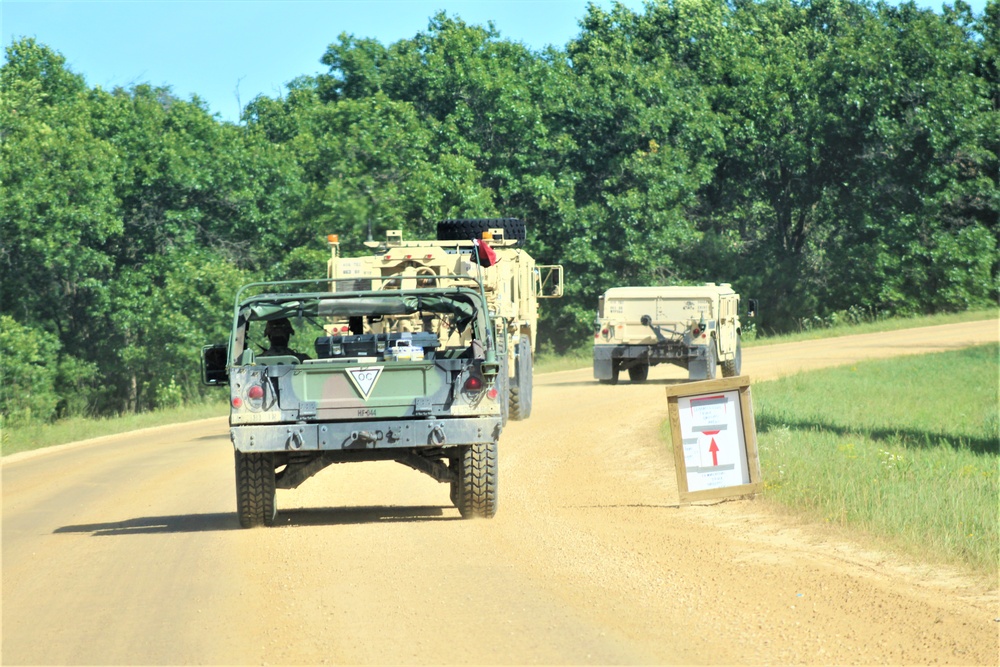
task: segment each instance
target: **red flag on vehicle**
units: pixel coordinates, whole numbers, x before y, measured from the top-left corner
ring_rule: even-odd
[[[476,250],[472,259],[482,266],[487,267],[494,265],[498,260],[497,256],[494,250],[487,244],[485,240],[473,239]]]

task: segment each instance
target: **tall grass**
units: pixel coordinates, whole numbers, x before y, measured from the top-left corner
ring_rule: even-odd
[[[891,546],[933,561],[965,565],[996,578],[1000,551],[1000,469],[1000,421],[998,417],[999,346],[993,344],[960,351],[868,362],[804,374],[754,385],[753,392],[765,499],[832,524],[858,529]]]

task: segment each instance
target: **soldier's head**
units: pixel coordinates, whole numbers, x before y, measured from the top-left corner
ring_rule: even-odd
[[[265,327],[264,333],[268,338],[272,346],[287,346],[290,336],[295,333],[291,324],[287,318],[280,318],[282,319],[269,320]]]

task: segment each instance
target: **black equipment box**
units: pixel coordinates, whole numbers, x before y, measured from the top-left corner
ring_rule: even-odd
[[[418,347],[424,350],[425,358],[433,358],[433,350],[439,346],[440,342],[437,335],[429,332],[406,332],[402,333],[346,335],[333,335],[316,338],[315,348],[318,359],[329,359],[363,357],[375,357],[382,358],[386,350],[390,348],[395,341],[408,340],[411,347]]]

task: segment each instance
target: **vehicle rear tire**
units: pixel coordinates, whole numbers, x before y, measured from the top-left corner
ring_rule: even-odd
[[[276,488],[274,458],[272,453],[244,453],[235,450],[235,465],[237,500],[237,513],[241,527],[247,528],[273,525],[276,517],[276,507],[275,498]]]
[[[475,218],[471,219],[448,219],[440,221],[437,226],[437,240],[467,240],[480,239],[483,232],[487,231],[492,228],[503,228],[505,239],[510,240],[517,240],[517,247],[524,243],[526,235],[526,226],[522,220],[514,218]]]
[[[630,382],[639,383],[645,382],[648,378],[649,368],[649,363],[645,363],[635,366],[629,367],[628,371]]]
[[[498,473],[497,442],[485,443],[462,447],[463,451],[458,461],[458,482],[453,482],[452,494],[453,500],[463,518],[493,518],[497,510],[497,479]]]
[[[517,356],[514,379],[510,389],[509,417],[513,420],[518,421],[526,419],[530,416],[532,407],[533,371],[533,362],[531,346],[531,341],[526,337],[521,337],[517,347]]]
[[[733,360],[722,362],[722,371],[723,377],[735,377],[740,375],[742,366],[742,362],[741,341],[739,336],[737,339],[735,353]]]

